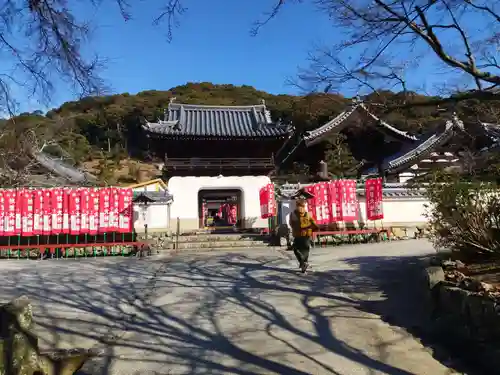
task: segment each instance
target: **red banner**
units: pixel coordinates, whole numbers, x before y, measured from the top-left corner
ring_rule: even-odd
[[[89,234],[89,215],[90,193],[90,188],[80,188],[80,205],[81,209],[80,214],[80,233],[85,234]]]
[[[268,204],[267,206],[268,199],[266,185],[259,190],[259,200],[260,206],[261,218],[268,218]]]
[[[317,220],[316,215],[316,207],[315,192],[314,185],[308,185],[303,188],[304,191],[312,195],[314,197],[307,199],[306,200],[306,211],[309,212],[314,219]]]
[[[56,188],[51,190],[51,216],[52,234],[58,234],[62,233],[63,227],[63,211],[64,207],[63,200],[63,189],[59,188]]]
[[[340,195],[337,181],[329,181],[327,184],[328,190],[329,212],[329,222],[331,223],[335,222],[342,221],[341,208],[341,199]]]
[[[70,221],[69,202],[71,190],[70,188],[62,188],[62,202],[63,206],[62,223],[62,233],[65,234],[69,234],[70,232]]]
[[[119,217],[120,213],[119,206],[119,189],[115,187],[110,188],[109,203],[110,207],[109,212],[109,231],[114,232],[119,231]]]
[[[133,190],[128,188],[124,188],[119,190],[119,202],[118,206],[119,216],[118,231],[122,233],[126,233],[132,231],[132,216],[133,212],[132,207]],[[204,211],[205,207],[202,208]]]
[[[5,215],[4,236],[10,236],[15,235],[15,226],[16,204],[16,191],[10,189],[4,191],[4,199]]]
[[[267,218],[275,216],[277,211],[277,207],[276,203],[274,186],[272,183],[266,185],[260,189],[259,193],[259,197],[261,212],[261,218]]]
[[[42,231],[43,235],[50,235],[52,232],[52,227],[51,223],[52,215],[52,204],[51,189],[43,189],[42,196]]]
[[[276,216],[277,211],[277,207],[276,202],[274,185],[271,183],[267,185],[268,195],[268,203],[269,217],[273,217]]]
[[[89,222],[89,234],[94,235],[98,234],[99,224],[99,189],[91,189],[90,191],[88,208]]]
[[[330,223],[329,195],[328,182],[321,182],[313,185],[314,189],[315,213],[315,217],[317,224],[321,225]]]
[[[21,197],[21,201],[19,202],[21,205],[20,209],[21,215],[21,227],[22,227],[21,231],[23,236],[33,236],[33,194],[30,190],[26,189],[21,189],[18,193]]]
[[[359,206],[356,191],[356,180],[338,180],[337,182],[340,195],[341,199],[341,220],[347,222],[354,221],[358,220],[359,214]]]
[[[81,232],[81,195],[79,189],[72,189],[69,193],[69,200],[68,204],[69,208],[70,230],[70,234],[75,235],[79,235]]]
[[[99,222],[98,233],[104,233],[109,231],[109,225],[110,203],[110,188],[104,188],[99,190]]]
[[[374,179],[367,179],[365,185],[366,212],[367,216],[367,220],[380,220],[384,218],[383,209],[383,189],[382,178],[376,178]]]
[[[261,188],[259,192],[259,197],[261,212],[261,218],[265,219],[276,215],[276,210],[277,210],[275,198],[274,185],[272,184],[268,184]]]
[[[4,231],[6,214],[6,206],[5,201],[6,199],[3,190],[0,190],[0,235],[4,235]]]
[[[42,190],[33,190],[33,196],[32,194],[33,202],[33,235],[41,235],[43,227],[42,215],[43,205],[43,194]]]
[[[19,189],[15,192],[16,196],[16,200],[15,223],[14,230],[16,235],[22,235],[22,211],[24,195],[24,189]]]

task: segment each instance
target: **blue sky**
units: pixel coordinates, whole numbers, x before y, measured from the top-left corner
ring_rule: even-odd
[[[297,89],[286,84],[286,78],[295,76],[299,65],[305,65],[308,51],[313,43],[330,40],[334,30],[327,18],[308,4],[300,4],[284,8],[278,17],[261,30],[257,36],[251,36],[250,31],[254,22],[269,8],[269,0],[236,1],[232,0],[186,1],[189,6],[188,12],[184,14],[171,42],[167,42],[165,25],[153,26],[152,21],[158,10],[152,3],[140,2],[143,6],[133,8],[133,19],[125,23],[114,2],[110,1],[95,9],[84,6],[81,11],[97,25],[89,48],[107,59],[107,68],[102,74],[115,93],[128,92],[132,94],[149,89],[164,90],[190,82],[208,81],[215,83],[246,84],[271,93],[298,93]],[[53,100],[55,105],[72,98],[72,93],[61,89]]]
[[[180,26],[174,32],[173,42],[167,43],[166,25],[152,26],[152,20],[157,14],[161,0],[135,1],[131,0],[133,19],[125,23],[114,0],[105,1],[97,8],[87,5],[90,1],[78,1],[78,17],[91,20],[95,28],[91,42],[87,48],[87,52],[96,52],[107,59],[107,68],[102,74],[115,93],[128,92],[132,94],[145,90],[167,90],[172,87],[190,82],[206,81],[215,83],[246,84],[271,93],[299,93],[297,89],[286,84],[287,77],[295,77],[299,66],[307,66],[307,55],[315,44],[335,43],[340,31],[335,29],[325,15],[317,11],[308,1],[284,7],[278,16],[261,30],[257,36],[249,35],[253,22],[260,18],[274,0],[184,0],[189,9],[182,18]],[[75,97],[71,91],[61,88],[52,99],[51,108]],[[431,60],[423,63],[417,73],[409,77],[413,82],[425,81],[432,63]],[[34,100],[25,100],[21,106],[21,110],[48,109]]]

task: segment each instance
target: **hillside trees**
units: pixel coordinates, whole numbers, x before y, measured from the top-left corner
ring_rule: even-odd
[[[127,155],[140,160],[148,160],[147,145],[141,126],[145,120],[154,121],[163,117],[163,112],[172,97],[176,97],[178,102],[204,104],[257,104],[264,99],[275,120],[292,121],[299,132],[309,130],[325,123],[340,113],[349,104],[349,100],[340,96],[331,94],[314,94],[305,96],[273,95],[256,90],[249,86],[216,85],[209,83],[193,83],[172,88],[168,91],[145,91],[133,96],[128,94],[94,97],[88,97],[80,101],[69,102],[47,113],[47,117],[39,116],[37,121],[64,121],[74,134],[84,138],[94,152],[83,153],[83,157],[74,154],[75,160],[82,162],[91,157],[99,158],[103,155],[108,158],[119,160]],[[341,137],[343,146],[349,146],[349,152],[359,161],[365,158],[375,159],[385,157],[386,153],[397,152],[384,145],[379,133],[366,125],[362,120]],[[435,107],[413,107],[409,116],[405,116],[398,112],[393,112],[388,120],[400,129],[416,133],[431,130],[435,124],[442,124],[445,120],[444,114]],[[484,112],[484,105],[500,108],[500,102],[489,103],[466,101],[457,106],[457,113],[461,118],[475,120],[479,113],[484,120],[495,122],[494,113]],[[310,153],[296,155],[297,160],[305,161],[314,168],[319,160],[326,157],[326,151],[333,152],[332,145],[339,141],[332,138],[322,145],[306,159]],[[400,95],[388,92],[384,94],[386,103],[401,102]],[[337,174],[338,170],[332,166],[331,172]],[[381,110],[377,107],[371,107],[374,112]],[[425,100],[425,96],[419,96],[419,100]],[[68,148],[69,152],[73,153],[73,148]]]

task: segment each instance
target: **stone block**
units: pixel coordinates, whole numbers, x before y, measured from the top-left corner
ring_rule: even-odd
[[[394,228],[391,228],[392,235],[397,239],[403,239],[406,235],[405,230],[401,228],[397,227],[392,227]]]
[[[32,305],[27,297],[23,296],[8,303],[0,306],[0,349],[2,353],[0,360],[0,375],[72,375],[82,367],[86,360],[99,354],[91,349],[58,350],[44,353],[39,350],[37,337],[32,333],[33,321]]]
[[[437,285],[445,280],[445,275],[443,270],[442,267],[438,266],[430,266],[425,269],[427,285],[428,285],[429,289],[432,289]]]
[[[405,235],[410,239],[417,238],[417,228],[415,227],[408,227],[406,228],[405,229]]]

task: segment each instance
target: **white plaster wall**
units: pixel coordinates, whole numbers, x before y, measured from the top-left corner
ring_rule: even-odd
[[[267,227],[267,219],[260,219],[260,213],[259,190],[265,185],[271,182],[267,176],[238,176],[198,177],[190,176],[188,177],[172,177],[168,182],[168,187],[170,192],[174,198],[171,208],[170,214],[173,223],[177,217],[180,219],[181,230],[197,228],[199,219],[198,208],[198,194],[200,190],[208,189],[238,189],[242,191],[242,216],[244,219],[244,226],[247,228],[258,228]]]
[[[383,204],[384,216],[384,220],[374,222],[372,221],[366,222],[366,206],[364,197],[359,199],[360,218],[359,222],[365,222],[370,226],[376,225],[378,227],[382,225],[405,226],[409,226],[410,227],[424,225],[426,223],[426,219],[424,215],[426,210],[425,206],[428,202],[428,200],[416,198],[384,198]],[[290,214],[295,208],[295,201],[283,200],[279,208],[281,211],[281,216],[287,225],[288,223]]]
[[[382,223],[389,225],[402,226],[409,225],[407,226],[423,225],[426,223],[426,219],[424,215],[425,211],[425,204],[429,202],[424,199],[419,199],[412,197],[414,198],[384,198],[383,204],[384,216]],[[366,220],[366,206],[364,197],[359,199],[360,205],[360,221],[365,222]],[[381,222],[377,221],[377,225]]]
[[[140,204],[134,204],[133,208],[133,212],[134,228],[137,232],[144,232],[144,224],[147,223],[148,225],[148,230],[155,231],[166,231],[169,229],[169,225],[168,204],[164,203],[156,203],[154,204],[148,204],[146,213],[144,221],[143,209],[144,205]]]

